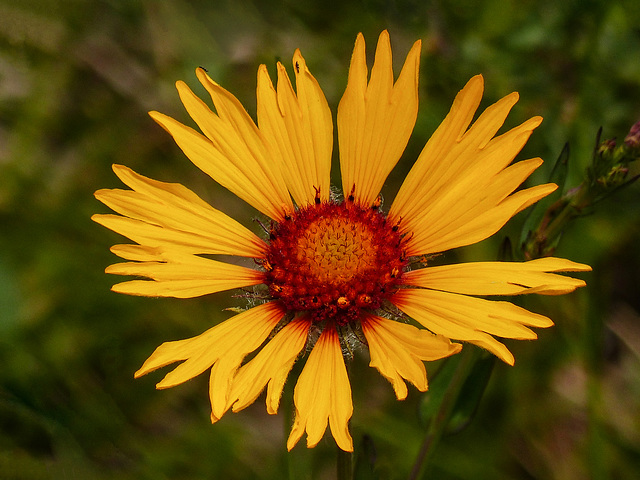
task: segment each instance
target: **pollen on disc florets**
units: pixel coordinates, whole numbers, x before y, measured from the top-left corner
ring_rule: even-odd
[[[301,208],[282,222],[274,225],[271,231],[269,247],[263,261],[265,280],[272,296],[282,302],[286,309],[293,312],[305,312],[315,321],[332,320],[339,324],[345,324],[358,319],[361,310],[374,310],[380,307],[384,300],[397,290],[407,263],[402,237],[375,205],[371,208],[364,208],[347,199],[343,202],[321,202]]]

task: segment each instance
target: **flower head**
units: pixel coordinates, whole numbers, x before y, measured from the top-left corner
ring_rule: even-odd
[[[426,145],[397,194],[387,214],[381,210],[379,191],[405,148],[417,116],[420,42],[415,42],[395,83],[393,73],[388,32],[380,34],[373,67],[368,75],[362,34],[356,40],[346,91],[339,104],[337,120],[343,197],[339,199],[329,191],[334,125],[327,101],[299,51],[294,54],[295,91],[284,67],[278,63],[276,88],[263,65],[258,71],[257,126],[235,97],[198,69],[195,74],[211,96],[215,113],[182,82],[176,83],[181,100],[202,134],[156,111],[150,115],[171,134],[189,159],[209,176],[272,220],[264,240],[183,186],[151,180],[117,164],[113,170],[131,190],[99,190],[95,196],[120,215],[95,215],[93,219],[137,243],[112,247],[112,252],[128,261],[107,267],[107,273],[145,277],[118,284],[112,290],[133,295],[189,298],[237,288],[254,287],[256,305],[193,338],[161,344],[136,374],[136,378],[175,362],[181,362],[156,386],[170,388],[210,369],[210,398],[214,422],[230,409],[237,412],[255,401],[266,386],[267,412],[276,414],[285,381],[295,361],[307,357],[294,391],[296,417],[287,445],[290,450],[306,431],[310,448],[320,442],[328,423],[338,446],[345,450],[353,449],[348,423],[352,413],[351,390],[344,359],[347,342],[358,341],[369,350],[371,365],[390,381],[399,400],[408,396],[406,380],[422,391],[428,389],[424,361],[440,359],[458,352],[462,346],[451,339],[477,344],[513,365],[513,356],[499,338],[536,339],[531,327],[549,327],[553,321],[508,302],[483,299],[486,295],[564,294],[584,285],[584,281],[556,274],[563,271],[586,271],[589,267],[554,257],[519,263],[484,262],[430,267],[419,258],[483,240],[498,231],[512,216],[556,189],[553,183],[515,191],[542,162],[539,158],[511,163],[542,118],[533,118],[499,136],[495,136],[518,97],[513,92],[485,110],[469,128],[483,93],[483,77],[473,77],[457,96],[449,114]],[[221,254],[255,259],[256,268],[249,268],[211,258]]]

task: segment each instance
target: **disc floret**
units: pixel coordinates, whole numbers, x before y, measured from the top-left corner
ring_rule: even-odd
[[[380,211],[377,204],[370,208],[361,207],[349,199],[343,202],[321,202],[301,208],[271,229],[269,248],[264,258],[265,280],[272,296],[280,301],[289,312],[306,312],[313,321],[332,320],[338,324],[345,324],[358,319],[362,310],[375,310],[397,290],[407,263],[402,236]]]

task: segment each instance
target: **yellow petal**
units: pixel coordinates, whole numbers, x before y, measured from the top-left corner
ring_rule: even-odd
[[[477,75],[471,79],[457,95],[449,113],[427,143],[415,164],[407,175],[390,209],[390,214],[401,219],[419,210],[416,202],[421,201],[415,196],[422,190],[432,195],[441,187],[452,180],[453,173],[457,173],[458,169],[449,173],[453,166],[451,162],[447,163],[443,161],[454,147],[459,143],[468,127],[481,100],[484,86],[483,76]]]
[[[263,280],[261,272],[244,267],[197,256],[178,253],[170,251],[163,251],[160,255],[160,261],[119,263],[107,267],[106,273],[121,275],[131,275],[147,277],[153,280],[136,280],[120,283],[113,286],[113,291],[134,295],[165,297],[190,298],[236,288],[240,288],[260,284]]]
[[[183,362],[172,371],[156,386],[160,389],[168,388],[178,385],[202,373],[212,366],[210,389],[213,417],[220,418],[229,407],[228,395],[233,377],[245,356],[259,347],[265,340],[284,314],[281,308],[275,303],[266,303],[239,314],[219,324],[196,337],[179,341],[167,342],[160,345],[135,374],[136,378],[175,362]]]
[[[296,410],[294,425],[287,442],[288,451],[293,448],[306,430],[307,434],[307,447],[312,448],[320,441],[329,423],[332,434],[338,446],[344,451],[353,451],[353,442],[349,432],[348,423],[353,411],[350,385],[337,332],[333,326],[327,326],[316,343],[297,382],[294,392],[294,399]]]
[[[475,243],[484,239],[494,234],[512,217],[522,210],[553,192],[558,187],[554,184],[545,184],[516,192],[508,197],[495,207],[479,215],[463,226],[458,225],[459,230],[450,233],[437,244],[426,246],[420,245],[417,240],[407,248],[407,252],[428,251],[442,251],[459,246]],[[406,253],[411,256],[417,253]]]
[[[516,192],[498,203],[492,193],[499,193],[500,189],[488,187],[484,191],[488,195],[466,211],[457,215],[453,207],[448,215],[445,228],[439,230],[423,219],[411,229],[412,236],[407,243],[406,251],[408,256],[414,256],[440,252],[481,241],[496,233],[515,215],[527,207],[548,195],[557,189],[556,184],[545,184]],[[411,228],[409,220],[404,225],[405,230]]]
[[[482,96],[483,80],[481,76],[473,77],[456,98],[450,112],[429,141],[401,187],[390,209],[390,218],[400,222],[401,231],[411,234],[407,254],[414,255],[433,253],[480,241],[496,232],[516,213],[556,188],[552,185],[541,186],[508,197],[541,163],[540,159],[527,160],[507,168],[525,144],[534,128],[541,122],[541,117],[535,117],[497,137],[493,138],[518,98],[516,93],[507,96],[485,110],[471,128],[467,129]]]
[[[423,360],[431,361],[447,357],[460,351],[462,345],[451,343],[448,338],[434,334],[426,330],[422,330],[410,325],[368,314],[362,321],[362,328],[368,344],[371,358],[370,366],[377,368],[381,374],[391,382],[399,400],[405,399],[407,395],[407,387],[402,377],[411,382],[419,391],[427,391],[427,379]]]
[[[150,112],[151,117],[171,134],[178,145],[192,162],[216,181],[265,214],[278,221],[282,220],[286,212],[290,212],[293,206],[283,178],[277,164],[270,155],[269,149],[255,124],[235,97],[211,80],[201,68],[195,71],[199,79],[211,95],[217,110],[217,114],[211,111],[204,102],[195,95],[184,82],[177,82],[177,88],[184,106],[206,136],[201,135],[192,129],[165,115],[155,112]]]
[[[146,247],[173,251],[185,254],[226,254],[258,258],[262,256],[260,249],[264,248],[264,244],[257,236],[254,241],[249,236],[243,237],[236,235],[230,230],[225,230],[221,224],[217,230],[196,232],[195,225],[191,228],[184,226],[184,230],[173,227],[167,227],[146,222],[141,220],[110,214],[97,214],[92,216],[92,220]],[[111,191],[118,197],[117,202],[124,203],[130,192],[122,191],[122,195],[116,191]],[[167,207],[167,220],[170,221],[172,213],[177,211]],[[132,202],[140,204],[135,198]],[[119,208],[112,202],[113,208]],[[146,211],[151,212],[151,206]],[[157,208],[157,204],[152,207]]]
[[[240,368],[234,380],[229,399],[233,406],[234,413],[241,410],[254,402],[268,383],[266,403],[268,413],[273,414],[277,413],[281,395],[287,377],[295,361],[306,344],[310,322],[302,320],[294,320],[281,329],[252,360]]]
[[[162,254],[163,250],[159,247],[152,247],[128,244],[122,244],[118,245],[113,245],[110,249],[111,252],[120,257],[129,260],[140,261],[144,262],[149,261],[157,261],[162,259]]]
[[[557,295],[569,293],[585,285],[585,281],[550,272],[581,271],[591,271],[589,266],[558,258],[543,258],[525,262],[481,262],[431,267],[410,271],[403,275],[403,281],[408,285],[468,295],[516,295],[533,293],[547,295]]]
[[[220,118],[224,123],[225,128],[213,132],[209,138],[230,158],[235,158],[238,163],[244,170],[254,169],[246,173],[266,198],[270,196],[274,208],[279,208],[281,212],[292,208],[291,199],[283,178],[279,165],[271,158],[263,136],[240,102],[229,92],[212,80],[202,68],[197,68],[196,73],[198,78],[210,95]],[[251,156],[246,157],[247,153]]]
[[[506,338],[523,339],[534,339],[538,336],[527,326],[546,328],[554,324],[548,317],[530,312],[509,302],[488,300],[451,293],[431,290],[406,288],[399,291],[391,300],[396,306],[434,333],[476,344],[490,351],[508,364],[514,364],[513,356],[504,345],[490,335],[494,335]]]
[[[123,216],[105,215],[96,215],[92,217],[95,221],[145,246],[170,248],[183,253],[216,254],[226,254],[250,257],[261,257],[266,246],[262,240],[235,220],[210,206],[190,190],[179,184],[172,184],[152,180],[142,176],[123,166],[114,165],[114,172],[134,190],[100,190],[95,193],[96,198]]]
[[[351,61],[347,87],[339,105],[337,119],[343,191],[346,197],[353,191],[357,201],[364,205],[372,205],[389,173],[397,163],[405,148],[414,126],[418,108],[418,76],[421,42],[417,41],[410,50],[397,82],[393,84],[392,56],[388,32],[384,31],[380,34],[370,80],[367,84],[367,69],[363,34],[358,35]]]
[[[310,72],[299,50],[295,51],[293,61],[296,79],[297,95],[294,91],[284,66],[278,62],[278,88],[276,93],[266,68],[263,64],[258,71],[258,120],[261,131],[273,149],[273,158],[280,161],[282,173],[288,188],[298,205],[314,204],[317,188],[322,201],[329,200],[330,167],[333,144],[333,127],[331,113],[325,97],[317,82]]]

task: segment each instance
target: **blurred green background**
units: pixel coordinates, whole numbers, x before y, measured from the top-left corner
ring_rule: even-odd
[[[134,382],[133,373],[160,342],[193,336],[231,315],[223,310],[242,301],[226,293],[192,300],[133,298],[109,292],[116,279],[102,272],[115,258],[107,248],[125,240],[88,220],[92,213],[108,211],[92,195],[95,189],[120,186],[109,165],[120,162],[151,178],[181,182],[258,233],[255,212],[199,172],[145,112],[154,108],[189,123],[172,84],[182,78],[202,95],[193,70],[202,65],[254,114],[256,73],[261,62],[273,72],[278,59],[289,68],[293,50],[299,47],[323,88],[334,113],[346,83],[348,65],[356,34],[363,31],[371,55],[380,30],[389,28],[397,73],[413,41],[423,39],[420,81],[421,106],[417,125],[404,157],[384,188],[387,205],[425,142],[447,112],[456,93],[474,73],[485,74],[485,106],[515,89],[522,94],[507,127],[538,113],[546,118],[519,157],[540,156],[548,160],[531,181],[543,183],[565,142],[571,143],[570,185],[578,184],[591,157],[597,131],[602,125],[604,138],[623,138],[640,116],[640,11],[635,0],[441,1],[396,0],[164,1],[0,0],[0,479],[211,479],[278,478],[334,479],[335,446],[329,436],[313,451],[301,444],[287,455],[284,444],[289,427],[281,416],[267,416],[263,400],[210,426],[206,375],[171,390],[156,391],[157,373]],[[553,317],[557,323],[535,342],[508,342],[517,359],[515,368],[497,364],[474,422],[460,433],[446,437],[435,455],[431,479],[635,479],[640,471],[640,188],[633,184],[568,228],[557,255],[593,265],[594,272],[583,276],[590,286],[566,297],[526,298],[526,307]],[[406,402],[396,402],[390,385],[368,366],[364,351],[352,367],[355,412],[351,427],[358,449],[363,441],[375,446],[376,469],[368,478],[406,478],[425,431],[416,414],[422,396],[413,388]],[[445,260],[493,260],[505,235],[516,239],[525,216],[519,215],[501,233],[483,243],[445,256]]]

